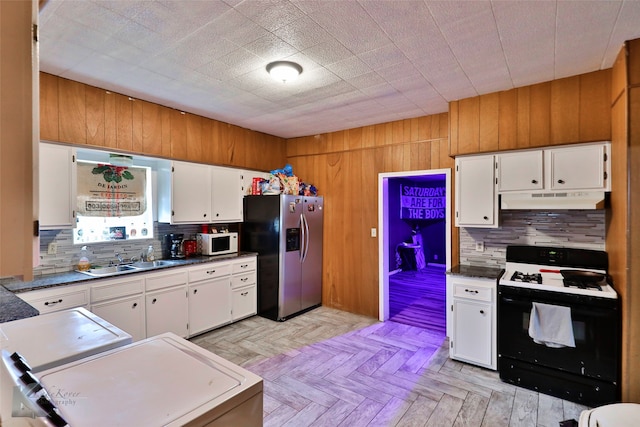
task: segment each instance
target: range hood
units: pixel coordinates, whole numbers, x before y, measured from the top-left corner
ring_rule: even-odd
[[[525,210],[593,209],[605,209],[606,192],[602,191],[577,191],[575,192],[554,192],[532,193],[500,193],[500,209],[513,210],[519,209]]]

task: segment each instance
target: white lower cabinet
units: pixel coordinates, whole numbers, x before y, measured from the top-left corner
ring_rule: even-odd
[[[119,276],[114,278],[92,280],[79,285],[69,285],[21,293],[17,295],[43,314],[78,307],[86,308],[115,326],[130,334],[135,341],[167,332],[172,332],[182,337],[190,337],[250,316],[257,314],[257,277],[256,272],[257,260],[256,256],[244,256],[233,261],[226,260],[165,269],[153,272]]]
[[[137,275],[126,279],[109,279],[92,282],[90,291],[91,295],[91,311],[100,317],[131,335],[134,341],[146,338],[144,288],[144,278]]]
[[[100,317],[131,335],[134,341],[137,341],[146,338],[145,321],[145,305],[144,296],[141,294],[135,296],[120,298],[114,300],[92,305],[91,311]]]
[[[148,338],[166,332],[172,332],[184,338],[188,337],[188,315],[187,292],[186,286],[180,286],[147,293],[145,297],[146,307],[146,332]]]
[[[71,286],[57,287],[17,294],[20,298],[38,310],[42,314],[54,312],[77,307],[89,308],[89,293],[87,285],[75,285]]]
[[[232,322],[257,314],[257,257],[252,257],[240,260],[233,263],[232,268],[233,274],[231,278],[232,300],[231,310],[232,316]]]
[[[167,271],[149,274],[145,278],[145,287],[146,333],[148,338],[166,332],[172,332],[182,337],[188,337],[188,311],[187,288],[188,275],[185,268],[169,269]]]
[[[255,284],[253,285],[232,290],[232,321],[236,321],[248,317],[257,313],[257,288]]]
[[[493,369],[497,368],[496,322],[497,322],[495,303],[496,287],[496,280],[487,280],[455,277],[450,280],[452,302],[450,306],[451,313],[450,346],[450,356],[454,359]]]
[[[230,276],[220,278],[207,280],[189,286],[189,335],[192,336],[223,325],[231,322],[230,297]]]

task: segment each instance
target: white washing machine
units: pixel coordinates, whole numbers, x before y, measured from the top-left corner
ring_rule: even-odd
[[[83,308],[75,308],[0,324],[0,349],[2,350],[4,363],[0,364],[0,419],[3,426],[37,425],[35,420],[28,419],[29,409],[20,403],[21,396],[19,392],[25,385],[22,380],[15,385],[7,366],[17,362],[8,360],[13,353],[19,353],[21,362],[29,365],[32,374],[125,345],[129,344],[133,341],[130,335]]]
[[[38,406],[46,412],[40,420],[44,426],[64,425],[59,418],[73,427],[162,426],[205,426],[210,427],[233,426],[262,426],[263,394],[263,383],[260,377],[172,333],[167,333],[139,341],[135,343],[39,372],[36,379],[43,388],[32,400],[40,399]]]

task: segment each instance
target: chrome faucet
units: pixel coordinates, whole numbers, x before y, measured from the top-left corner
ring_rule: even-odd
[[[115,255],[119,262],[119,264],[122,264],[124,261],[123,257],[119,254],[121,253],[116,253]]]

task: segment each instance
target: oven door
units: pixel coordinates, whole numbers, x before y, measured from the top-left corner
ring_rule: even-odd
[[[619,346],[619,319],[618,300],[513,287],[500,285],[499,289],[498,316],[498,347],[499,357],[505,357],[578,375],[611,382],[618,382]],[[551,348],[544,345],[535,343],[528,333],[529,321],[533,302],[570,307],[576,347]]]

